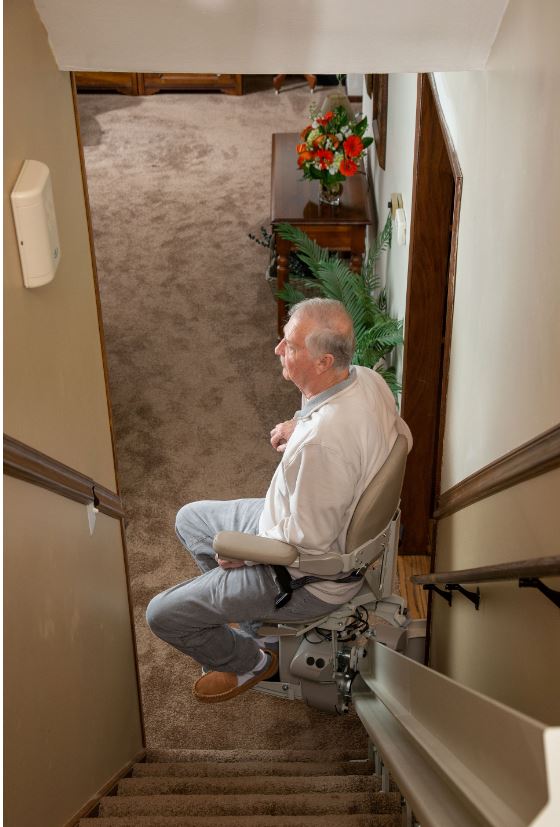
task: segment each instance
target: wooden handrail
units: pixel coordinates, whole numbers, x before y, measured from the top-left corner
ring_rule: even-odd
[[[446,572],[439,572],[426,575],[414,575],[410,578],[412,582],[419,585],[438,584],[451,584],[478,583],[495,581],[514,580],[520,578],[551,576],[560,576],[560,554],[546,557],[524,560],[469,569]]]

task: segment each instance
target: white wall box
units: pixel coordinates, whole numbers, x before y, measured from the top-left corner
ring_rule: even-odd
[[[51,180],[49,169],[43,162],[27,159],[24,163],[11,194],[11,200],[25,286],[31,288],[45,285],[53,279],[61,257],[61,253],[54,204]]]

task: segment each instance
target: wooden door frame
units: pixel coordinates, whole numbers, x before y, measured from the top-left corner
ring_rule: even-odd
[[[442,463],[451,344],[456,274],[460,206],[462,193],[463,177],[457,154],[446,123],[433,74],[418,74],[415,140],[413,163],[413,175],[410,246],[407,281],[407,295],[405,317],[405,347],[403,359],[403,409],[406,420],[406,405],[407,383],[411,374],[409,370],[411,361],[410,350],[414,345],[406,335],[406,320],[414,310],[411,297],[411,284],[419,264],[419,259],[425,252],[417,242],[421,218],[418,214],[418,198],[420,151],[423,125],[422,118],[424,95],[432,95],[437,120],[441,131],[454,184],[454,190],[451,220],[447,274],[445,309],[443,313],[444,335],[440,368],[430,377],[435,391],[439,396],[437,430],[435,437],[435,459],[431,481],[432,486],[430,512],[427,516],[429,528],[426,549],[406,548],[406,513],[402,513],[405,532],[403,554],[431,553],[433,567],[436,539],[434,512],[440,492]],[[426,434],[430,428],[430,423],[426,422]]]

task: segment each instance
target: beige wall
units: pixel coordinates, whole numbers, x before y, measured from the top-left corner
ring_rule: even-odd
[[[560,327],[557,322],[560,288],[556,236],[560,219],[558,138],[560,119],[558,39],[560,35],[560,8],[554,0],[511,0],[485,72],[437,75],[440,97],[464,176],[459,233],[457,275],[442,485],[443,490],[554,425],[560,420]],[[455,678],[549,723],[560,724],[560,696],[557,690],[560,677],[560,617],[557,608],[538,593],[519,590],[517,583],[485,586],[479,613],[457,597],[450,612],[435,599],[433,665]],[[437,569],[449,570],[558,553],[560,474],[557,470],[500,493],[442,521],[438,535]]]
[[[114,491],[115,481],[86,219],[69,75],[57,70],[49,49],[46,34],[30,0],[10,0],[5,5],[4,132],[4,431],[86,474]],[[24,289],[9,195],[25,159],[41,160],[50,167],[62,254],[60,265],[53,281],[42,288]]]
[[[436,76],[440,97],[461,163],[464,182],[460,221],[455,308],[442,483],[444,490],[493,460],[556,424],[560,418],[560,387],[558,361],[560,354],[560,326],[557,321],[560,293],[557,234],[560,220],[560,155],[558,151],[560,112],[558,43],[560,36],[560,5],[554,0],[511,0],[485,73],[450,73]]]
[[[560,158],[558,152],[560,117],[558,39],[560,32],[560,8],[554,0],[511,0],[486,71],[436,74],[437,88],[464,177],[460,223],[449,393],[444,451],[443,490],[560,421],[560,328],[556,318],[560,300],[560,286],[556,238],[560,215]],[[560,675],[560,617],[557,608],[537,592],[520,590],[516,582],[483,587],[480,612],[458,595],[451,611],[443,601],[434,598],[432,665],[452,677],[548,723],[560,724],[560,696],[557,691]],[[560,474],[557,470],[486,499],[440,522],[436,569],[443,571],[558,553]],[[402,191],[409,210],[416,97],[412,76],[390,77],[387,171],[372,169],[377,202],[384,206],[391,191]],[[404,312],[408,248],[392,248],[387,261],[387,278],[394,309]]]
[[[431,665],[464,684],[555,727],[560,724],[560,610],[535,589],[520,589],[517,581],[480,585],[481,601],[479,612],[460,594],[454,595],[452,608],[436,596],[433,601]],[[546,556],[557,553],[560,533],[560,513],[558,507],[558,493],[560,489],[560,470],[556,470],[502,492],[473,505],[442,521],[438,530],[437,570],[445,571]],[[560,578],[545,578],[547,585],[560,590]]]
[[[5,476],[5,783],[5,823],[14,827],[59,827],[142,748],[120,528],[119,522],[100,514],[93,537],[89,535],[86,507]],[[9,0],[5,5],[4,125],[5,129],[4,204],[5,432],[115,490],[115,479],[89,245],[69,76],[57,70],[32,0]],[[24,159],[41,160],[50,167],[63,257],[53,283],[30,291],[23,286],[9,196]]]
[[[99,515],[94,535],[90,537],[82,506],[55,494],[5,476],[4,653],[5,752],[4,805],[5,824],[10,827],[60,827],[142,749],[133,655],[119,521]]]

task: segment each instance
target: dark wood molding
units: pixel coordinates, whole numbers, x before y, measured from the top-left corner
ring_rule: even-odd
[[[125,516],[120,497],[109,489],[95,482],[89,477],[49,456],[9,436],[4,434],[3,452],[4,460],[4,473],[8,475],[38,486],[71,500],[84,504],[94,503],[101,513],[119,519]]]
[[[402,521],[404,532],[400,553],[415,555],[433,553],[437,541],[433,514],[439,491],[441,458],[451,339],[459,213],[462,177],[456,154],[453,150],[432,80],[428,74],[418,74],[416,124],[413,160],[413,178],[405,318],[406,332],[403,357],[402,398],[401,414],[411,429],[415,446],[408,460],[402,496]]]
[[[62,496],[80,503],[85,504],[94,503],[93,480],[79,472],[15,439],[4,434],[3,452],[4,462],[4,473],[30,483],[47,489]]]
[[[108,516],[118,519],[124,518],[124,511],[121,499],[116,493],[98,483],[94,483],[93,489],[95,500],[95,504],[99,511]]]
[[[414,575],[410,578],[412,582],[418,585],[455,583],[459,584],[468,583],[476,583],[502,581],[536,577],[555,576],[560,575],[560,554],[546,557],[527,559],[456,571]]]
[[[388,107],[388,74],[374,74],[366,77],[371,78],[371,85],[368,84],[368,93],[373,99],[372,129],[374,137],[377,157],[379,165],[385,171],[386,163],[387,127]]]
[[[557,425],[489,464],[443,493],[439,498],[434,516],[440,520],[474,503],[531,478],[540,475],[560,466],[560,425]]]
[[[146,750],[144,749],[129,762],[119,771],[112,776],[109,780],[70,820],[65,823],[64,827],[77,827],[81,819],[89,817],[95,817],[97,814],[97,809],[102,798],[110,794],[121,779],[127,777],[135,764],[144,761],[146,754]]]
[[[446,148],[454,180],[454,198],[451,227],[447,290],[447,298],[445,318],[445,326],[443,334],[443,358],[441,379],[439,421],[434,487],[435,497],[439,497],[441,490],[441,479],[443,451],[443,442],[445,430],[449,379],[452,334],[455,294],[460,210],[462,197],[463,181],[463,176],[458,157],[441,104],[434,76],[431,72],[428,77]],[[431,549],[435,550],[436,540],[434,535]]]

